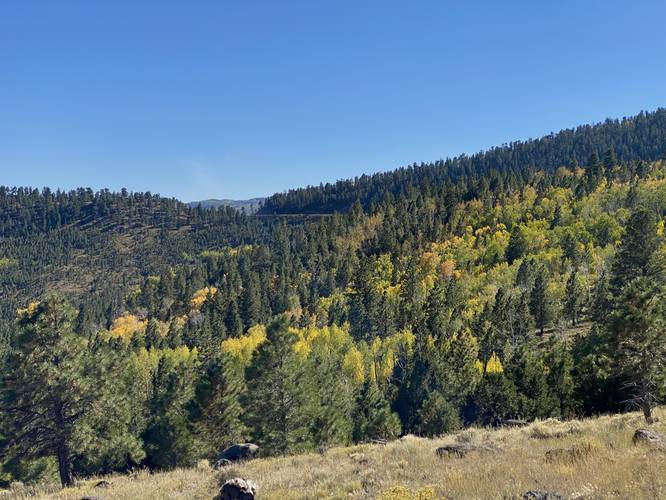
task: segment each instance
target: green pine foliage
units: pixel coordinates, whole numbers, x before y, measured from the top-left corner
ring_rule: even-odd
[[[74,311],[58,297],[49,297],[40,303],[32,305],[20,313],[20,332],[17,336],[3,376],[0,401],[6,438],[3,444],[3,455],[31,459],[51,456],[57,461],[60,480],[64,486],[73,485],[74,463],[78,461],[108,468],[123,465],[125,459],[139,460],[144,457],[138,439],[130,433],[127,403],[121,368],[115,363],[113,352],[103,347],[95,348],[83,337],[74,333],[72,329]]]
[[[292,348],[297,339],[289,331],[290,320],[286,315],[276,318],[268,327],[266,341],[260,346],[246,372],[247,391],[244,405],[246,409],[245,420],[252,433],[252,438],[265,454],[291,453],[312,449],[314,442],[309,423],[314,410],[312,387],[306,364]]]
[[[235,443],[242,442],[249,432],[242,422],[243,409],[239,400],[244,390],[244,381],[241,373],[233,365],[227,354],[221,353],[210,359],[196,387],[194,396],[191,403],[190,418],[194,424],[194,432],[198,441],[198,449],[200,453],[212,459],[223,449]]]

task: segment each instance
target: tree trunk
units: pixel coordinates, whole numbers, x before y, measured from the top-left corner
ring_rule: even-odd
[[[58,447],[57,452],[58,463],[60,480],[63,487],[68,487],[73,485],[74,481],[72,471],[72,466],[67,445],[63,443]]]
[[[652,411],[652,407],[645,397],[644,400],[642,404],[642,408],[646,422],[646,423],[651,424],[653,423]]]

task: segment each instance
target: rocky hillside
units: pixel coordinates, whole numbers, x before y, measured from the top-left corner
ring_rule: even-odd
[[[666,498],[666,442],[652,443],[633,440],[636,430],[647,427],[639,413],[630,413],[576,421],[539,420],[526,426],[491,430],[473,428],[431,440],[410,436],[385,444],[367,444],[323,450],[319,453],[254,460],[214,470],[204,461],[194,468],[154,474],[138,471],[132,474],[89,479],[70,489],[60,491],[59,486],[26,489],[17,486],[0,497],[5,499],[24,498],[79,499],[83,497],[113,499],[161,499],[166,498],[213,499],[225,481],[237,477],[247,478],[258,485],[257,499],[336,498],[426,499],[443,498],[520,498],[537,499]],[[662,408],[656,412],[659,421],[648,428],[660,434],[666,433],[666,410]]]

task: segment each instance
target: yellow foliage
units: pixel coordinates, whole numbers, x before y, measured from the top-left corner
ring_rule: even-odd
[[[190,303],[193,308],[198,308],[208,299],[214,297],[218,290],[216,287],[205,287],[199,290],[194,293]]]
[[[363,383],[365,379],[364,359],[362,353],[353,344],[343,358],[343,368],[347,374],[349,376],[358,383]]]
[[[486,365],[486,373],[491,374],[496,374],[503,373],[503,367],[500,360],[498,356],[493,352],[492,356],[491,356]]]
[[[7,267],[13,266],[18,264],[18,262],[16,259],[4,258],[0,258],[0,269]]]
[[[173,321],[177,329],[182,329],[186,323],[188,318],[187,315],[183,315],[176,317]]]
[[[347,328],[334,325],[330,326],[322,327],[311,326],[303,329],[291,328],[290,331],[299,338],[294,345],[294,351],[306,357],[314,350],[329,355],[336,353],[342,354],[344,347],[353,342]]]
[[[441,264],[440,269],[441,275],[445,278],[449,278],[453,277],[454,272],[455,268],[455,261],[451,259],[447,259]]]
[[[380,500],[433,500],[437,498],[435,487],[431,486],[427,486],[416,490],[412,490],[405,486],[395,486],[383,491],[379,497]]]
[[[147,322],[146,320],[140,320],[134,315],[126,313],[114,320],[111,327],[106,336],[107,339],[114,338],[119,338],[126,342],[129,342],[134,334],[139,333],[145,333]]]
[[[21,308],[17,309],[17,317],[20,319],[33,316],[40,304],[40,301],[35,301],[28,304],[27,308]]]
[[[258,347],[266,341],[266,328],[262,325],[255,325],[249,329],[246,335],[236,338],[231,338],[224,340],[221,344],[221,350],[237,360],[240,365],[244,367],[250,364],[252,356]]]
[[[398,360],[401,356],[407,356],[411,355],[415,341],[415,335],[409,330],[405,329],[383,339],[376,337],[367,349],[366,360],[368,367],[368,376],[371,381],[376,382],[387,382],[391,377],[396,364]]]
[[[196,361],[198,356],[198,351],[196,347],[190,350],[187,346],[181,346],[173,349],[165,349],[161,350],[163,357],[174,363],[183,363],[188,364]]]
[[[432,251],[424,252],[421,256],[421,263],[420,261],[421,266],[425,268],[426,270],[430,271],[434,270],[435,266],[439,261],[438,250],[434,249]],[[432,245],[435,246],[435,244]]]
[[[392,278],[394,271],[394,267],[389,254],[383,254],[376,260],[372,281],[373,287],[380,292],[387,293],[392,284]]]
[[[344,304],[346,300],[344,293],[340,292],[336,292],[326,297],[320,297],[317,302],[316,311],[316,316],[318,321],[327,322],[328,315],[331,308],[334,305]]]
[[[162,349],[152,348],[148,350],[144,347],[140,348],[137,352],[133,354],[133,365],[136,370],[134,381],[139,384],[143,392],[147,394],[150,391],[152,378],[159,364],[161,358],[165,358],[173,364],[177,364],[181,363],[188,364],[196,362],[198,357],[198,352],[196,348],[190,350],[185,345],[174,349],[168,348]]]

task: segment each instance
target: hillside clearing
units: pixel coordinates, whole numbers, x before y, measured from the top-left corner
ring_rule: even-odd
[[[57,487],[17,488],[1,496],[7,499],[32,498],[78,499],[89,494],[106,499],[209,499],[214,497],[223,479],[239,476],[251,479],[259,485],[258,499],[347,498],[425,499],[430,498],[520,498],[529,490],[556,492],[569,499],[622,498],[666,498],[666,450],[646,445],[633,445],[632,438],[635,429],[645,426],[640,413],[630,413],[569,422],[550,420],[533,423],[526,427],[489,430],[472,428],[431,440],[408,436],[385,445],[371,444],[334,448],[319,453],[254,460],[215,472],[205,462],[194,468],[154,474],[142,471],[129,475],[116,475],[82,481],[74,488],[60,491]],[[434,450],[449,443],[493,444],[496,450],[474,451],[462,458],[438,458]],[[666,432],[666,409],[660,408],[656,413],[660,421],[651,427],[656,431]],[[107,490],[93,487],[101,478],[112,484]]]

